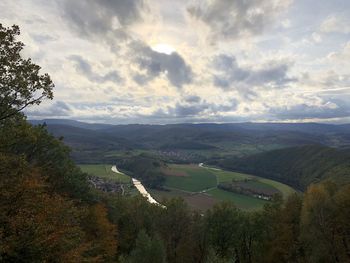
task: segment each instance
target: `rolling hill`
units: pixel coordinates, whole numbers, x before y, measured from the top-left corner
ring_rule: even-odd
[[[309,184],[319,182],[323,180],[330,179],[341,184],[350,182],[350,150],[344,150],[327,147],[319,145],[308,145],[304,146],[280,149],[257,154],[241,158],[225,158],[221,160],[216,160],[211,163],[231,170],[249,173],[259,176],[276,180],[287,184],[303,191]]]

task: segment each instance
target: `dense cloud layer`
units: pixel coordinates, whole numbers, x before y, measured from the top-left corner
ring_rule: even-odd
[[[223,54],[222,54],[214,58],[213,65],[217,72],[213,77],[214,85],[222,88],[227,89],[238,84],[237,88],[243,85],[243,87],[250,87],[255,86],[262,87],[269,84],[269,87],[274,87],[281,88],[286,84],[296,80],[295,78],[291,78],[287,76],[289,65],[285,63],[277,62],[271,62],[268,64],[263,65],[258,69],[250,68],[248,67],[244,68],[239,66],[235,57]]]
[[[211,38],[215,40],[219,38],[236,38],[248,35],[252,35],[261,34],[267,27],[271,25],[278,15],[288,7],[291,1],[287,0],[264,1],[258,0],[252,0],[248,1],[244,0],[207,0],[203,1],[196,1],[196,3],[189,6],[187,10],[191,16],[204,22],[211,29]]]
[[[74,28],[79,33],[84,36],[92,36],[101,37],[103,41],[107,37],[113,38],[114,37],[122,38],[120,37],[127,37],[124,28],[142,19],[142,13],[145,6],[143,0],[98,0],[100,1],[92,0],[80,0],[78,1],[64,0],[62,5],[62,10],[65,18]]]
[[[251,0],[175,0],[75,0],[52,1],[32,0],[1,0],[0,5],[1,22],[6,25],[19,24],[22,30],[21,39],[26,45],[22,56],[30,57],[52,76],[55,83],[55,101],[45,103],[38,108],[29,108],[28,113],[31,118],[55,117],[115,123],[231,122],[244,121],[328,121],[345,122],[350,120],[350,45],[349,14],[350,2],[346,0],[319,0],[316,6],[310,1],[275,0],[271,1]]]
[[[350,114],[350,107],[344,105],[340,107],[333,103],[328,102],[322,105],[310,105],[304,104],[294,105],[289,108],[272,108],[268,111],[274,119],[279,120],[284,120],[305,119],[320,119],[348,117]]]
[[[72,112],[71,111],[71,107],[69,106],[64,102],[61,101],[57,101],[52,104],[44,108],[46,109],[41,111],[35,110],[30,110],[30,108],[27,112],[30,116],[34,116],[37,118],[44,118],[48,117],[55,118],[63,117],[65,118],[69,117]]]

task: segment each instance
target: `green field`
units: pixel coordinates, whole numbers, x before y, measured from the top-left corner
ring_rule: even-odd
[[[233,172],[207,167],[198,167],[198,165],[180,165],[170,164],[168,170],[165,186],[171,192],[156,192],[156,199],[167,198],[171,196],[179,196],[184,197],[184,193],[187,193],[201,195],[203,200],[208,198],[206,197],[220,201],[231,201],[235,203],[237,207],[246,210],[253,210],[261,208],[264,204],[268,203],[268,201],[245,195],[226,191],[216,188],[219,183],[230,182],[233,180],[242,181],[246,179],[251,179],[246,183],[257,189],[276,190],[282,194],[284,198],[295,191],[293,188],[275,181],[241,173]],[[184,198],[189,204],[191,206],[192,199],[188,198]],[[201,202],[201,208],[205,207],[206,201]],[[207,202],[208,208],[212,206],[213,202]],[[196,199],[200,199],[198,195]]]
[[[216,187],[217,184],[215,175],[212,174],[209,170],[205,170],[202,168],[190,165],[170,165],[169,168],[186,174],[188,176],[167,176],[165,184],[166,187],[180,189],[186,191],[193,192],[197,192],[205,190],[211,188]]]
[[[128,176],[123,174],[119,174],[112,171],[111,170],[112,165],[104,164],[89,164],[87,165],[79,165],[82,171],[93,176],[99,177],[105,179],[116,182],[121,183],[131,183],[131,178]]]
[[[215,170],[211,168],[204,168],[210,171],[216,176],[217,180],[218,183],[229,182],[233,180],[233,179],[238,180],[243,180],[247,178],[252,178],[246,174],[221,170]]]
[[[267,201],[256,198],[244,195],[226,191],[217,188],[209,191],[208,192],[209,195],[222,201],[232,201],[238,208],[246,210],[255,210],[260,208],[265,204],[269,202]]]

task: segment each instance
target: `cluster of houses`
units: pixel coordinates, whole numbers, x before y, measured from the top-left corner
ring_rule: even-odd
[[[123,184],[117,183],[118,182],[107,181],[101,178],[93,176],[90,176],[88,179],[90,184],[95,188],[104,192],[113,193],[118,193],[123,195],[124,193],[124,188]]]

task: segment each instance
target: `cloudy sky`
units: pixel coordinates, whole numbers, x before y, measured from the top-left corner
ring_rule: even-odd
[[[26,110],[29,117],[34,119],[51,118],[67,118],[92,122],[121,123],[235,122],[258,121],[304,122],[309,121],[342,123],[350,121],[350,0],[344,0],[193,0],[0,0],[0,23],[6,26],[17,24],[22,29],[21,39],[26,45],[23,56],[30,57],[42,67],[42,71],[50,74],[55,84],[54,100]]]

